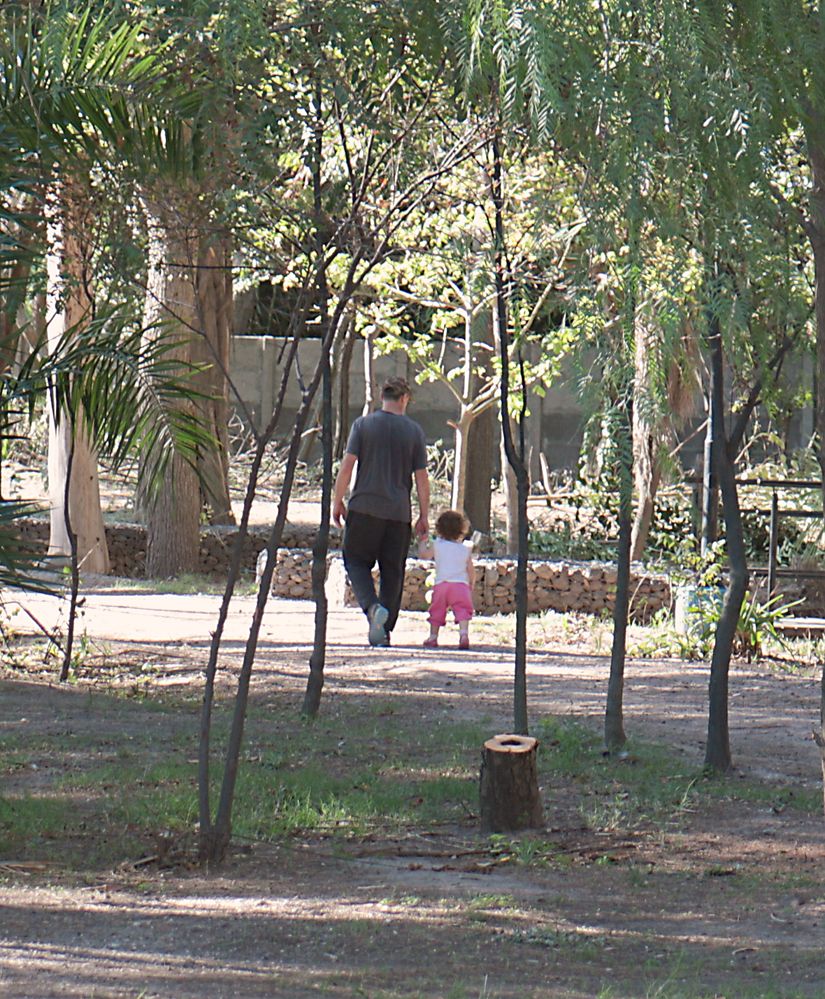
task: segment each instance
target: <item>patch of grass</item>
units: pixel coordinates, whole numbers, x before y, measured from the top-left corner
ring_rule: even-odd
[[[466,907],[469,911],[486,910],[513,910],[519,908],[518,902],[512,895],[506,894],[486,894],[482,893],[468,899],[466,903]]]
[[[551,926],[533,926],[523,929],[515,929],[509,935],[513,942],[569,952],[574,952],[580,958],[595,958],[607,944],[607,938],[599,935],[572,930],[566,930]]]
[[[129,578],[118,578],[114,580],[111,588],[131,592],[158,594],[174,594],[185,595],[196,594],[223,595],[225,588],[225,577],[213,577],[196,573],[185,573],[172,579],[164,580],[156,580]],[[253,572],[245,572],[239,577],[235,591],[237,595],[252,595],[258,592]]]
[[[72,807],[69,801],[58,797],[25,795],[12,797],[0,797],[0,840],[3,844],[3,851],[6,856],[13,857],[23,850],[26,857],[30,856],[32,848],[65,833],[67,826],[67,815],[71,814]]]
[[[240,838],[271,841],[286,836],[315,833],[357,836],[378,830],[395,830],[434,822],[461,821],[475,795],[476,774],[467,766],[467,758],[474,758],[483,736],[475,726],[436,725],[419,732],[405,760],[394,743],[410,738],[390,716],[363,726],[350,725],[348,739],[340,739],[338,726],[302,725],[296,720],[287,739],[275,728],[253,730],[242,759],[233,814],[233,833]],[[192,734],[184,739],[171,734],[162,747],[132,743],[108,754],[105,762],[90,760],[84,772],[72,771],[58,781],[60,794],[80,792],[106,823],[111,847],[133,853],[135,839],[167,828],[181,835],[191,832],[197,821],[197,778]],[[222,761],[216,756],[212,776],[212,801],[218,801]],[[221,745],[226,718],[215,721],[214,745]],[[393,758],[388,761],[378,747],[393,746]]]
[[[591,731],[574,722],[545,719],[539,727],[542,750],[539,754],[539,765],[542,776],[551,784],[560,778],[574,782],[582,791],[582,815],[589,826],[602,830],[631,829],[645,823],[669,823],[689,806],[698,793],[696,789],[701,773],[673,773],[673,759],[664,748],[633,742],[621,757],[603,757],[599,738]]]
[[[631,741],[622,755],[607,757],[602,754],[600,738],[588,728],[570,720],[544,719],[537,730],[541,745],[538,757],[540,779],[550,786],[561,781],[573,783],[581,792],[580,811],[585,822],[592,828],[605,831],[631,830],[647,824],[669,829],[684,815],[701,806],[702,801],[717,799],[768,804],[778,812],[787,807],[814,814],[821,810],[822,796],[820,790],[779,789],[771,785],[710,774],[699,768],[692,772],[674,768],[674,760],[667,747]]]

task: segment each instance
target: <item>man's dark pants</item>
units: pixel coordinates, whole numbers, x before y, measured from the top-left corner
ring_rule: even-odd
[[[365,513],[349,510],[346,517],[343,547],[344,564],[356,598],[365,614],[377,599],[390,613],[384,628],[388,634],[393,630],[400,610],[407,556],[409,551],[412,530],[410,523],[383,519]],[[380,578],[377,598],[372,576],[372,570],[377,561]]]

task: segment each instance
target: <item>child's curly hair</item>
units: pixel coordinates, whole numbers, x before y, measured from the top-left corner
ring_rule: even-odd
[[[441,513],[436,522],[435,528],[437,535],[445,540],[456,541],[463,539],[467,532],[469,525],[468,521],[464,514],[460,511],[451,509]]]

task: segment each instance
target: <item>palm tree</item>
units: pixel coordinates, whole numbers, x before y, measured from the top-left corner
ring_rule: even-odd
[[[34,399],[47,394],[55,432],[62,438],[64,480],[55,498],[67,545],[75,563],[104,540],[101,520],[91,528],[92,543],[84,523],[75,531],[72,518],[92,507],[99,513],[99,501],[76,503],[70,488],[74,477],[87,481],[96,474],[95,452],[106,453],[117,464],[132,445],[159,445],[153,461],[153,482],[168,460],[170,445],[194,458],[196,446],[209,446],[210,439],[185,414],[171,415],[168,406],[199,396],[181,377],[183,369],[171,360],[169,338],[160,336],[150,348],[140,342],[130,317],[118,308],[101,309],[91,293],[84,230],[83,172],[102,162],[114,147],[126,156],[148,151],[153,161],[173,170],[185,169],[183,131],[165,117],[174,110],[176,122],[193,104],[167,89],[154,56],[136,56],[142,27],[117,23],[113,17],[98,17],[93,3],[73,12],[58,6],[34,9],[26,4],[10,4],[0,10],[0,145],[5,155],[0,160],[0,204],[3,208],[0,290],[4,320],[0,391],[7,411],[22,400],[31,408]],[[53,310],[47,358],[37,354],[16,374],[12,366],[22,328],[14,323],[13,306],[25,293],[30,266],[42,237],[36,221],[49,213],[61,252],[54,255]],[[19,550],[5,545],[0,560],[11,571],[19,569]]]

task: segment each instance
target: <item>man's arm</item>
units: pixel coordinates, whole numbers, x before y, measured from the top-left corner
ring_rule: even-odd
[[[346,520],[346,506],[344,498],[349,487],[353,471],[358,458],[354,455],[348,452],[344,454],[334,486],[332,510],[332,518],[336,527],[342,527],[342,520]]]
[[[423,538],[427,536],[429,532],[429,524],[430,486],[428,474],[426,467],[422,469],[416,470],[414,474],[419,507],[419,517],[415,527],[415,533],[418,538]]]

